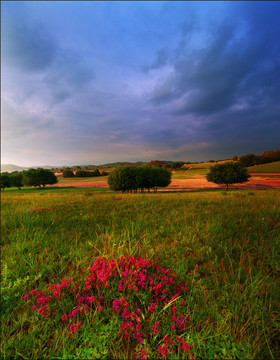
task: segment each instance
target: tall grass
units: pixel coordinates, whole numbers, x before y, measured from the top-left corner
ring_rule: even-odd
[[[139,344],[122,336],[119,319],[111,309],[112,301],[121,296],[114,286],[106,288],[106,307],[100,312],[95,309],[83,320],[83,326],[70,338],[60,318],[45,319],[31,309],[32,300],[22,298],[33,289],[44,290],[54,283],[60,284],[63,278],[72,278],[81,286],[94,260],[104,257],[116,261],[123,256],[146,259],[166,269],[172,268],[177,282],[189,284],[182,297],[187,301],[182,313],[190,318],[188,330],[180,334],[192,348],[189,353],[180,354],[177,350],[167,355],[176,358],[198,358],[279,359],[279,251],[280,229],[279,216],[280,200],[279,191],[240,191],[224,192],[216,191],[184,193],[142,194],[127,194],[99,193],[82,189],[71,189],[67,191],[53,189],[49,191],[27,190],[2,192],[2,233],[1,240],[2,252],[1,275],[2,304],[1,308],[2,326],[2,339],[1,350],[3,358],[134,358],[139,355]],[[157,349],[165,344],[162,336],[148,336],[141,346],[146,356],[161,357],[165,355]],[[68,311],[74,301],[69,294],[58,303],[60,311]],[[160,335],[172,336],[172,332],[163,321]],[[144,307],[149,298],[145,292],[137,299]],[[171,309],[169,307],[155,313],[155,319]],[[150,321],[143,312],[146,329]],[[129,292],[128,297],[136,296]]]

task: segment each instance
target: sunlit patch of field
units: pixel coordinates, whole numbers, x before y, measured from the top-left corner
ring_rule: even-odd
[[[62,177],[58,177],[58,183],[61,184],[65,183],[69,183],[74,182],[72,183],[79,182],[84,182],[101,181],[107,181],[108,176],[99,176],[95,177],[72,177],[66,178]]]
[[[1,350],[3,358],[63,358],[67,359],[88,358],[134,358],[142,356],[153,358],[163,358],[165,349],[168,357],[181,358],[275,359],[279,357],[279,289],[280,191],[208,191],[187,193],[129,194],[111,193],[98,193],[91,189],[49,189],[44,190],[29,189],[2,192],[1,281],[2,301],[1,308],[3,332]],[[132,273],[126,288],[118,287],[122,279],[127,278],[125,266],[120,263],[121,256],[127,256],[133,264],[140,264],[140,258],[173,272],[174,286],[169,285],[165,297],[169,296],[169,303],[157,303],[153,311],[149,306],[166,287],[152,266],[147,268],[146,275],[158,281],[150,288],[138,266],[126,268]],[[79,303],[76,297],[89,284],[89,289],[82,293],[82,297],[88,293],[90,297],[83,304],[89,306],[89,311],[75,310]],[[40,304],[47,298],[29,294],[35,289],[51,297],[45,305]],[[143,289],[134,290],[135,280],[142,278]],[[41,307],[47,305],[53,312],[45,317]],[[78,283],[76,291],[64,283],[72,277],[71,284]],[[188,284],[177,296],[175,288],[181,284]],[[96,274],[95,281],[86,285],[89,274]],[[101,281],[107,281],[107,286],[95,287]],[[121,317],[125,308],[130,314],[127,318]],[[188,351],[178,349],[185,341]],[[55,282],[58,289],[48,290]],[[126,338],[125,325],[130,337]],[[105,265],[117,262],[118,266]],[[67,320],[63,315],[72,314]],[[111,267],[112,273],[106,272]]]
[[[280,175],[280,161],[276,161],[278,162],[267,163],[267,164],[256,165],[248,168],[248,171],[251,173],[279,173]]]

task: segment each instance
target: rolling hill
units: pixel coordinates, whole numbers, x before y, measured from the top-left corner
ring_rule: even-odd
[[[273,162],[265,164],[256,165],[248,168],[249,173],[280,173],[280,161],[275,161],[277,162]]]

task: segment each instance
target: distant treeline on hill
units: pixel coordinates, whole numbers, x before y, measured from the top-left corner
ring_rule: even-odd
[[[276,151],[270,150],[264,151],[261,155],[249,154],[241,156],[238,160],[238,161],[242,166],[247,167],[253,166],[256,165],[264,164],[277,161],[280,161],[280,148],[279,148],[275,150]]]
[[[136,163],[128,162],[121,162],[109,163],[97,166],[96,165],[78,166],[69,167],[66,169],[90,170],[100,168],[112,169],[121,166],[136,166],[147,165],[161,167],[166,168],[172,170],[177,170],[181,168],[185,165],[192,164],[205,163],[205,162],[175,161],[157,160],[153,160],[149,162],[134,162]],[[240,156],[241,157],[235,156],[232,158],[226,159],[210,160],[206,162],[215,163],[222,161],[237,161],[243,166],[248,167],[256,165],[269,163],[271,162],[280,161],[280,148],[279,148],[275,150],[268,150],[264,151],[261,155],[256,155],[252,153]],[[65,169],[61,169],[62,172]]]
[[[92,171],[82,170],[78,170],[75,172],[70,169],[65,169],[67,170],[63,170],[62,175],[64,178],[73,177],[90,177],[107,176],[108,174],[108,172],[103,171],[101,172],[97,169],[96,169]]]
[[[153,160],[149,162],[142,162],[140,161],[132,163],[133,162],[121,162],[109,163],[101,165],[81,165],[69,167],[61,168],[60,167],[59,171],[62,172],[65,170],[80,170],[87,171],[95,169],[112,169],[116,167],[123,166],[137,166],[146,165],[162,167],[172,169],[177,169],[181,168],[184,164],[190,163],[192,162],[175,161],[157,160]]]
[[[81,165],[52,168],[50,170],[56,173],[66,174],[67,171],[69,176],[63,175],[65,177],[71,177],[75,176],[80,177],[86,177],[103,176],[108,175],[108,172],[100,170],[102,169],[110,171],[115,168],[121,166],[139,166],[144,165],[155,166],[172,170],[184,169],[190,164],[203,164],[206,162],[175,161],[157,160],[153,160],[147,163],[139,161],[134,163],[130,162],[121,162],[109,163],[101,165]],[[275,150],[266,150],[260,155],[256,155],[252,153],[240,156],[241,157],[235,156],[233,158],[214,160],[208,160],[207,163],[215,163],[227,161],[238,161],[242,166],[246,167],[280,161],[280,147]],[[21,172],[22,168],[11,164],[7,165],[1,165],[2,169],[2,174],[15,173]],[[22,169],[27,170],[28,168]]]

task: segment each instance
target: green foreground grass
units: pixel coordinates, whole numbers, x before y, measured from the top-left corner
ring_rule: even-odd
[[[38,190],[32,189],[2,192],[2,232],[1,241],[2,253],[1,272],[2,276],[1,287],[2,297],[1,316],[2,320],[1,353],[2,358],[57,358],[69,359],[106,358],[135,358],[135,343],[122,338],[115,318],[95,311],[86,316],[86,325],[70,339],[60,320],[44,319],[32,311],[30,302],[22,298],[33,289],[45,289],[54,282],[61,283],[62,278],[72,278],[79,283],[88,273],[88,269],[100,255],[110,259],[119,259],[123,254],[155,261],[165,268],[172,268],[180,281],[188,283],[185,313],[190,316],[190,325],[184,335],[193,347],[191,353],[184,357],[227,359],[276,359],[280,358],[279,343],[279,258],[280,226],[279,218],[280,200],[280,191],[212,191],[184,193],[132,194],[98,193],[90,189],[69,189]],[[156,336],[146,347],[163,344]],[[117,291],[107,288],[113,299],[121,297]],[[62,302],[61,307],[70,305]]]

